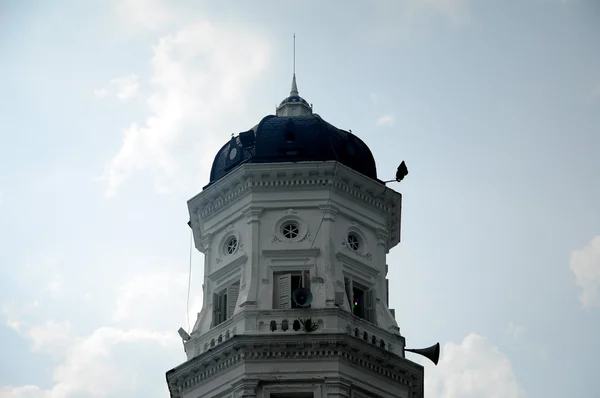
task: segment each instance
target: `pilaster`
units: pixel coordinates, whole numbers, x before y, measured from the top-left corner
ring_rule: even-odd
[[[260,276],[258,270],[259,264],[260,242],[260,216],[263,211],[263,207],[253,206],[248,209],[245,214],[247,222],[250,226],[252,239],[251,240],[251,253],[249,263],[243,273],[243,279],[240,286],[242,298],[240,302],[240,307],[248,307],[252,308],[256,306],[258,292],[259,280]]]
[[[352,383],[349,381],[342,378],[330,378],[325,380],[325,389],[327,398],[350,398],[350,395]]]
[[[233,392],[233,398],[248,398],[252,397],[253,398],[258,396],[256,392],[259,382],[257,379],[251,379],[245,378],[231,384]]]

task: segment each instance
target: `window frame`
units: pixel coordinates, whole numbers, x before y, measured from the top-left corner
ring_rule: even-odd
[[[236,280],[217,289],[213,292],[212,305],[212,317],[211,328],[219,325],[232,317],[236,308],[240,290],[240,280]]]
[[[377,323],[376,296],[375,287],[355,278],[348,274],[349,275],[344,276],[344,286],[346,294],[346,298],[349,305],[350,312],[352,315],[369,322],[375,324]],[[361,309],[355,311],[354,300],[357,291],[361,292],[362,301],[359,303],[365,303],[359,308]]]
[[[292,298],[293,291],[299,287],[301,287],[301,275],[304,274],[304,288],[311,290],[310,289],[310,269],[291,269],[289,270],[279,270],[273,271],[273,294],[272,298],[273,302],[272,309],[303,309],[310,308],[311,305],[300,307],[295,304]],[[289,292],[284,292],[287,296],[284,300],[282,305],[282,298],[284,295],[281,290],[282,288],[281,284],[282,279],[287,276],[289,277]]]

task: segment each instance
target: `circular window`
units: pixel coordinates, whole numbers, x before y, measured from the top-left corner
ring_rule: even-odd
[[[236,237],[232,236],[226,241],[225,246],[225,253],[230,255],[231,254],[235,253],[238,247],[238,241]]]
[[[349,233],[347,237],[347,243],[349,248],[354,251],[358,251],[358,250],[360,246],[360,241],[357,235],[352,233]]]
[[[298,223],[294,222],[287,222],[282,225],[281,230],[282,234],[286,239],[290,239],[291,240],[297,238],[299,234],[300,228]]]

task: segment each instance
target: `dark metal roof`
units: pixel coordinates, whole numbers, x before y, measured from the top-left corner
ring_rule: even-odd
[[[305,105],[310,107],[310,106],[306,100],[301,97],[297,95],[290,95],[290,96],[281,101],[280,105],[278,106],[281,106],[287,103],[295,103],[299,102],[305,104]]]
[[[304,116],[267,116],[261,120],[256,129],[241,133],[237,137],[233,137],[219,151],[215,157],[211,171],[209,185],[220,179],[240,164],[248,162],[255,163],[300,162],[311,161],[337,161],[372,179],[377,179],[376,166],[372,153],[366,144],[352,133],[337,128],[328,123],[315,114]]]

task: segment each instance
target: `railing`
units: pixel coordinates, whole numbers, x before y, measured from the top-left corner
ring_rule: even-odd
[[[286,310],[251,310],[247,309],[213,328],[208,332],[199,336],[195,336],[189,341],[185,343],[186,352],[188,352],[188,359],[200,355],[237,334],[303,334],[309,331],[316,333],[344,333],[401,356],[403,356],[404,346],[404,337],[382,329],[373,324],[337,308],[328,309]]]

